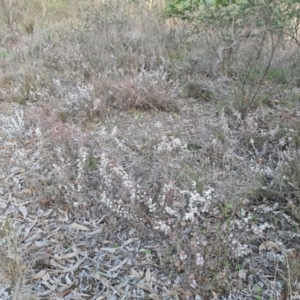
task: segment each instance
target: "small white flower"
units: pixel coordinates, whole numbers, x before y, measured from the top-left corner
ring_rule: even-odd
[[[180,252],[180,260],[183,260],[181,261],[186,260],[187,256],[185,252],[182,250]]]
[[[196,265],[201,266],[203,266],[205,261],[203,256],[199,253],[197,253],[196,256]]]

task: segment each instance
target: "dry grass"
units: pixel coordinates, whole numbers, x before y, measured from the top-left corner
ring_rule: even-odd
[[[19,236],[16,228],[12,228],[10,224],[13,223],[7,216],[6,219],[2,224],[1,228],[1,248],[0,252],[1,282],[1,295],[3,299],[10,294],[12,289],[14,290],[13,296],[10,298],[15,300],[20,299],[35,299],[26,284],[31,273],[31,268],[29,265],[30,262],[26,260],[18,244],[21,240],[22,237]]]
[[[277,50],[256,102],[243,117],[239,104],[239,84],[233,71],[247,68],[248,48],[241,48],[219,66],[219,73],[209,78],[216,52],[210,49],[219,39],[204,32],[192,39],[183,36],[188,25],[180,22],[169,23],[158,14],[155,8],[124,2],[111,1],[105,6],[98,6],[97,1],[70,7],[71,1],[50,2],[42,0],[33,13],[29,5],[19,25],[17,30],[5,18],[2,35],[11,34],[12,45],[8,43],[8,37],[0,51],[1,76],[0,115],[0,166],[3,171],[0,178],[1,241],[0,260],[0,299],[7,299],[256,299],[297,299],[299,290],[299,189],[300,185],[299,162],[299,67],[296,54],[300,49]],[[253,88],[254,77],[245,88]]]

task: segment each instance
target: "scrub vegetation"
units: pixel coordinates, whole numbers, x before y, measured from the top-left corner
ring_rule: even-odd
[[[249,0],[245,1],[209,1],[55,0],[0,0],[0,277],[0,299],[167,299],[300,299],[300,88],[299,5],[292,1]]]

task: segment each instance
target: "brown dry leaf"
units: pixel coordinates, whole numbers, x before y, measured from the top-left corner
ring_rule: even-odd
[[[114,267],[109,270],[108,269],[108,273],[113,272],[117,270],[123,266],[127,261],[127,258],[125,258],[121,263]]]
[[[74,223],[71,224],[71,228],[72,227],[75,229],[79,230],[83,230],[87,231],[90,229],[88,228],[87,227],[74,222]]]
[[[109,291],[110,287],[110,281],[103,277],[101,278],[100,279],[100,280],[104,287],[106,287]]]
[[[136,229],[134,228],[129,231],[129,235],[133,235],[136,231]]]
[[[133,242],[138,240],[138,238],[131,238],[129,239],[125,242],[124,243],[122,246],[123,247]]]
[[[64,213],[61,214],[63,215],[59,215],[58,221],[64,223],[64,222],[68,222],[69,220],[68,214],[64,212]]]
[[[178,269],[181,265],[181,262],[178,260],[174,262],[174,264]]]
[[[69,288],[61,292],[55,294],[50,297],[51,300],[53,299],[60,298],[65,298],[63,297],[71,293],[71,288],[70,290]]]
[[[45,274],[42,278],[43,281],[45,282],[49,280],[50,280],[51,277],[50,276],[48,272],[46,273]]]
[[[136,287],[137,285],[137,287],[142,289],[146,291],[153,292],[151,287],[147,284],[144,282],[138,282],[140,283],[137,283]]]
[[[63,214],[67,214],[68,210],[68,207],[66,206],[62,206],[62,209],[60,208],[57,209],[59,213]]]
[[[121,249],[119,248],[121,247],[107,248],[109,247],[104,247],[99,249],[102,251],[105,251],[111,253],[113,253]]]
[[[19,209],[22,214],[24,218],[25,219],[26,219],[28,212],[27,213],[27,208],[24,206],[19,206]]]
[[[24,191],[25,194],[32,195],[33,193],[34,192],[30,189],[28,188],[25,188]]]
[[[50,262],[50,264],[54,267],[61,269],[62,270],[56,270],[60,272],[65,271],[65,273],[68,269],[68,267],[66,267],[58,263],[53,259],[51,259]]]
[[[46,281],[50,278],[48,277],[49,275],[47,271],[46,270],[42,270],[40,271],[36,274],[33,276],[32,275],[32,280],[43,279],[43,281]],[[46,277],[47,273],[48,275],[47,277]],[[46,280],[44,279],[48,279]]]
[[[75,264],[69,267],[62,266],[61,264],[56,263],[54,259],[51,259],[50,262],[51,265],[58,268],[59,269],[53,270],[52,270],[49,272],[53,274],[56,273],[62,273],[71,272],[77,269],[85,260],[87,258],[88,252],[86,251],[84,256],[82,260],[80,260]]]
[[[240,279],[245,280],[246,280],[248,271],[244,269],[240,270],[239,270],[238,274]]]
[[[52,205],[53,205],[54,201],[52,200],[54,199],[47,198],[43,199],[39,200],[39,201],[38,203],[42,206],[48,208]]]
[[[212,300],[217,300],[218,298],[218,294],[213,291],[211,291],[211,292],[213,296]]]
[[[151,277],[151,273],[150,268],[148,268],[145,275],[145,280],[148,282],[146,283],[150,283]]]
[[[101,228],[99,229],[98,229],[92,232],[88,232],[87,235],[91,236],[92,235],[96,235],[96,234],[104,232],[103,231],[103,229]]]
[[[192,292],[190,290],[181,288],[177,288],[176,290],[182,295],[186,297],[190,297],[192,296]]]
[[[25,239],[29,234],[32,228],[36,225],[36,220],[35,222],[26,228],[24,234]],[[41,234],[39,232],[38,234],[34,234],[33,238],[32,236],[31,239],[31,240],[35,240],[39,237],[40,237]]]
[[[135,269],[131,268],[131,270],[132,276],[138,279],[142,278],[141,277],[140,275]]]
[[[104,272],[98,271],[97,269],[97,272],[94,272],[93,275],[96,279],[101,280],[102,277],[103,279],[103,276],[107,277],[111,279],[113,278],[117,278],[118,277],[118,273],[114,273],[114,274],[112,273],[108,274]]]
[[[73,283],[73,282],[69,277],[70,274],[68,272],[65,277],[66,282],[68,285],[72,285]]]
[[[280,251],[280,250],[279,246],[275,243],[271,241],[264,241],[259,247],[259,252],[266,250],[267,251]]]

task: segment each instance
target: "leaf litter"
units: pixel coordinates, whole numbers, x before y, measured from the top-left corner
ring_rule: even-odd
[[[285,289],[281,284],[283,276],[287,256],[299,257],[299,234],[292,231],[293,226],[298,228],[298,223],[274,204],[260,203],[252,207],[246,204],[241,207],[223,207],[225,215],[228,209],[228,217],[223,224],[215,222],[217,216],[212,212],[193,216],[192,222],[184,220],[177,223],[173,220],[179,215],[169,213],[166,223],[177,228],[179,236],[156,232],[149,223],[151,219],[145,219],[140,226],[144,233],[139,234],[139,227],[131,220],[125,221],[103,205],[91,207],[83,201],[79,204],[79,208],[53,199],[59,195],[39,195],[34,186],[23,187],[22,182],[38,179],[29,173],[32,163],[29,158],[22,160],[22,166],[12,166],[15,162],[12,158],[22,146],[19,142],[3,141],[0,151],[1,166],[4,171],[2,176],[0,205],[1,211],[1,236],[13,238],[14,244],[8,247],[6,256],[20,264],[20,268],[28,271],[24,279],[25,285],[34,295],[35,299],[191,299],[202,299],[203,295],[208,299],[249,299],[264,289],[265,298],[282,294]],[[195,111],[188,111],[184,123],[186,127],[177,128],[178,119],[163,118],[165,131],[170,135],[181,131],[182,138],[193,139],[201,137],[202,149],[191,150],[192,158],[196,163],[199,158],[211,166],[212,171],[207,180],[213,182],[220,198],[230,194],[233,186],[225,183],[233,180],[218,164],[220,159],[224,164],[238,155],[235,167],[246,168],[253,170],[261,163],[255,163],[250,157],[255,155],[237,145],[235,154],[229,147],[225,153],[218,145],[221,141],[214,142],[213,134],[209,130],[214,122],[214,113],[200,121],[203,135],[195,130],[195,126],[188,123],[187,117],[191,117],[190,122],[195,121]],[[120,133],[134,144],[143,143],[143,134],[141,128],[147,131],[146,135],[156,140],[162,132],[148,132],[150,126],[162,121],[160,116],[145,118],[134,126],[128,116],[123,116],[123,121],[133,127],[131,131],[126,132],[119,128]],[[3,299],[10,299],[9,289],[4,280],[0,282]],[[219,269],[211,283],[207,282],[205,271]],[[153,149],[152,142],[147,141],[138,148],[145,149],[146,157]],[[243,184],[255,179],[256,173],[250,170]],[[214,283],[215,279],[232,291],[228,294]],[[140,162],[147,163],[134,156],[128,162],[132,166]],[[90,187],[89,196],[98,197],[97,190]],[[283,225],[278,228],[272,223],[278,217]],[[228,261],[235,261],[236,270],[229,269]],[[136,173],[141,174],[146,165],[137,166]],[[104,139],[103,147],[111,147],[110,142]],[[171,165],[174,171],[179,162],[174,160]],[[236,194],[240,183],[237,181],[234,187]],[[109,153],[113,157],[117,154],[115,149]],[[232,129],[231,137],[236,138],[236,132]],[[196,231],[198,226],[203,227],[203,231]],[[106,124],[113,127],[116,121]],[[202,283],[207,286],[204,291],[201,287]],[[169,195],[177,195],[170,189]],[[238,142],[231,140],[231,146]],[[230,242],[223,239],[223,234]],[[130,132],[135,132],[134,138]],[[127,151],[129,160],[131,154]],[[295,292],[292,297],[298,297]],[[93,142],[97,145],[96,138]],[[187,161],[191,158],[186,156]]]

